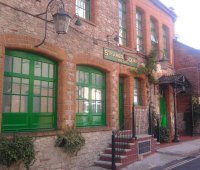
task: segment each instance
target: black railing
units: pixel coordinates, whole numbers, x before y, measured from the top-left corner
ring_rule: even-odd
[[[132,108],[132,116],[128,116],[131,117],[125,121],[124,122],[123,126],[118,130],[112,132],[112,170],[116,170],[117,164],[118,163],[123,159],[123,157],[122,155],[126,153],[128,151],[130,151],[130,147],[131,147],[130,143],[131,143],[133,138],[135,138],[135,126],[134,111]],[[124,161],[126,161],[125,159]]]

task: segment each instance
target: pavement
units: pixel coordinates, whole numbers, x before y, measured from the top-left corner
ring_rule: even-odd
[[[157,152],[152,154],[151,155],[144,158],[141,158],[141,160],[129,165],[121,170],[152,170],[170,163],[176,161],[183,159],[196,154],[199,153],[200,153],[200,139],[196,139],[194,140],[178,143],[172,144],[171,146],[163,147],[157,150]]]
[[[193,138],[192,138],[188,141],[187,141],[176,143],[172,143],[164,145],[161,144],[161,148],[159,149],[154,153],[149,156],[143,157],[140,158],[140,161],[135,162],[122,169],[123,170],[148,170],[159,169],[159,167],[161,167],[165,165],[191,156],[199,153],[200,155],[200,138],[197,139]],[[91,167],[91,169],[86,169],[89,170],[105,170],[104,168],[96,167]]]

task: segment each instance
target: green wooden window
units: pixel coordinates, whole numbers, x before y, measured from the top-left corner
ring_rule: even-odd
[[[124,0],[119,0],[119,44],[122,45],[127,46],[127,31],[126,16],[126,1]]]
[[[6,51],[5,63],[4,76],[3,101],[3,116],[2,131],[28,131],[42,129],[51,129],[56,128],[56,94],[57,78],[56,74],[57,64],[41,56],[31,53],[19,51]]]
[[[142,105],[142,83],[141,79],[135,78],[134,81],[134,104],[137,105]]]
[[[163,26],[163,59],[167,60],[169,57],[169,46],[168,48],[169,40],[169,32],[167,27],[165,26]]]
[[[76,15],[77,15],[85,19],[90,20],[90,0],[76,0]]]
[[[105,101],[105,92],[106,88],[105,83],[105,73],[102,72],[94,68],[83,66],[79,66],[77,67],[76,80],[76,84],[77,82],[76,89],[76,126],[79,127],[99,126],[103,126],[106,125],[105,108],[106,110]]]
[[[156,50],[154,51],[158,52],[158,40],[157,25],[156,20],[153,18],[151,18],[151,25],[150,23],[151,27],[151,42],[152,50]]]
[[[143,17],[142,13],[138,8],[136,11],[136,26],[137,40],[136,38],[137,44],[137,51],[142,52],[144,52],[144,47],[143,40],[144,42],[143,37],[143,26],[142,21],[143,23]]]

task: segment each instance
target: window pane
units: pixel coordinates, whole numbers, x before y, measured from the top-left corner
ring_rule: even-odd
[[[21,103],[20,112],[28,112],[28,96],[21,96]]]
[[[92,100],[96,100],[96,89],[93,88],[91,91],[91,94]]]
[[[96,100],[102,100],[102,91],[100,90],[96,90]]]
[[[80,72],[79,82],[82,82],[83,84],[84,80],[84,73],[85,72],[81,71]]]
[[[53,98],[48,98],[48,112],[53,112],[53,107],[54,103],[53,102]]]
[[[88,84],[89,82],[89,73],[85,73],[85,84]]]
[[[22,79],[21,92],[21,94],[25,94],[24,95],[29,93],[29,79]]]
[[[88,101],[84,101],[84,113],[89,113],[89,102]]]
[[[41,98],[39,97],[34,97],[33,100],[33,112],[40,112],[41,102]]]
[[[89,88],[88,87],[84,87],[84,99],[89,99]]]
[[[5,69],[4,67],[5,72],[12,72],[12,57],[8,56],[6,56],[5,61]]]
[[[13,60],[13,72],[17,73],[21,73],[21,58],[18,58],[14,57]]]
[[[34,75],[37,76],[41,76],[41,62],[35,61],[34,64]]]
[[[42,76],[44,77],[48,77],[48,64],[46,63],[42,63]]]
[[[22,62],[22,74],[29,74],[29,60],[25,59],[23,59]]]
[[[42,97],[41,100],[41,112],[47,112],[47,97]]]
[[[10,112],[11,110],[11,95],[3,95],[3,112]]]
[[[42,81],[41,95],[42,96],[48,96],[48,82],[44,81]]]
[[[79,111],[78,108],[79,110],[78,106],[79,108],[79,103],[78,105],[79,101],[80,100],[76,100],[76,113],[80,112]]]
[[[4,85],[3,92],[6,93],[11,93],[11,77],[4,77]]]
[[[19,112],[20,104],[20,96],[16,95],[12,95],[12,101],[11,112]]]
[[[20,88],[21,84],[20,86],[20,80],[22,79],[18,78],[14,78],[13,76],[12,89],[12,94],[20,94]]]
[[[79,100],[79,113],[83,113],[84,111],[84,101],[83,100]]]
[[[96,101],[92,101],[92,112],[95,113],[96,113]]]
[[[53,64],[49,64],[49,78],[53,78],[54,72],[54,65]]]
[[[34,95],[40,95],[41,91],[40,93],[40,85],[41,81],[37,80],[34,80]]]
[[[95,85],[96,83],[96,74],[92,73],[92,85]]]
[[[54,96],[53,93],[54,92],[53,87],[53,82],[49,82],[49,91],[48,96],[52,96],[50,97]]]
[[[97,113],[101,113],[102,111],[102,102],[100,101],[96,101],[96,103]]]

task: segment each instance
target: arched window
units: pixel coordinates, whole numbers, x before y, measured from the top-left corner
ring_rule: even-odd
[[[56,90],[57,82],[57,65],[56,63],[41,56],[36,54],[27,52],[19,51],[15,51],[7,50],[5,58],[4,79],[3,98],[3,110],[2,131],[28,131],[42,129],[52,129],[56,128],[56,98],[57,94]]]
[[[105,99],[106,99],[105,94],[106,87],[105,78],[105,73],[98,70],[94,68],[85,66],[79,66],[77,67],[76,80],[76,126],[79,127],[100,126],[102,126],[106,125],[106,113],[105,115],[106,110]]]

